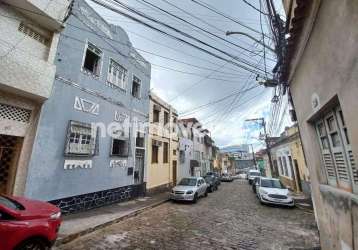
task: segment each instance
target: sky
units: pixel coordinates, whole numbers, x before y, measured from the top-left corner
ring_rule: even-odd
[[[256,149],[263,147],[263,142],[257,139],[262,131],[259,124],[254,122],[245,122],[246,119],[263,117],[269,122],[271,102],[273,92],[272,88],[265,88],[257,83],[256,74],[243,69],[159,33],[116,13],[110,11],[87,0],[100,15],[110,23],[121,26],[128,34],[131,42],[141,55],[152,64],[151,81],[151,90],[174,107],[181,118],[196,117],[210,132],[218,147],[248,143],[253,144]],[[191,0],[120,0],[124,3],[150,16],[174,27],[226,53],[224,54],[152,22],[147,22],[169,33],[180,37],[225,58],[229,59],[228,55],[242,60],[260,68],[260,72],[265,76],[265,64],[263,58],[263,46],[242,35],[225,36],[225,31],[235,31],[244,32],[259,40],[262,38],[259,12],[246,4],[241,0],[204,0],[197,1],[208,4],[245,25],[259,32],[253,31],[241,25],[211,11],[197,4]],[[231,44],[207,34],[200,30],[172,17],[149,5],[148,2],[165,10],[218,36],[231,42]],[[275,55],[265,48],[266,56],[266,71],[269,76],[275,64]],[[281,130],[289,123],[286,109],[282,108],[284,115],[281,120]],[[262,15],[262,30],[269,35],[266,17]],[[259,9],[259,0],[248,0],[254,5]],[[282,8],[279,0],[275,4],[282,14]],[[273,46],[272,41],[266,38],[265,43],[269,46]],[[243,50],[235,45],[242,47],[250,51]],[[115,7],[122,10],[119,6]]]

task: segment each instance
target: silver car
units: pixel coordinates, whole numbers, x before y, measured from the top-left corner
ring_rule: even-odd
[[[173,188],[170,194],[170,199],[172,200],[176,200],[191,201],[195,203],[200,197],[206,197],[208,192],[208,186],[205,181],[202,177],[186,177],[188,178],[183,178],[179,183],[178,185]]]

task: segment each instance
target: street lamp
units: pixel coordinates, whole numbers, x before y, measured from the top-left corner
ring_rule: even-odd
[[[226,34],[226,36],[229,36],[234,34],[243,35],[251,39],[260,44],[266,48],[270,50],[274,53],[276,53],[275,49],[272,48],[268,46],[259,40],[252,36],[246,33],[242,32],[231,31],[227,31]]]
[[[266,130],[266,123],[264,118],[262,117],[260,118],[248,119],[244,120],[247,122],[256,121],[254,122],[258,121],[262,122],[260,124],[264,129],[264,138],[266,145],[267,153],[269,160],[269,162],[271,173],[272,176],[274,174],[273,169],[272,159],[270,150],[270,146],[268,140],[268,138]]]

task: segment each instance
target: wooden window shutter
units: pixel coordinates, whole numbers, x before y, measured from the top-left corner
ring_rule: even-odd
[[[321,149],[322,159],[326,174],[328,182],[328,184],[333,186],[337,186],[337,176],[335,167],[330,150],[327,134],[326,128],[324,123],[322,119],[316,123],[316,130],[319,140],[320,147]]]
[[[345,155],[350,172],[349,173],[351,177],[352,181],[353,191],[354,193],[358,193],[358,170],[355,161],[348,134],[348,130],[344,119],[343,113],[340,107],[338,107],[335,112],[337,119],[341,136],[345,150]]]

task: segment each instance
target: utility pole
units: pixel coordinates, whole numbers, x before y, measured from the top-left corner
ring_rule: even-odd
[[[264,118],[263,117],[261,118],[247,119],[244,121],[260,121],[261,123],[260,125],[263,127],[264,131],[264,138],[266,146],[267,153],[269,160],[269,164],[272,177],[274,173],[273,170],[272,158],[271,156],[270,147],[267,134],[266,127],[266,123]]]
[[[257,169],[257,165],[255,157],[254,149],[253,148],[253,144],[251,144],[252,153],[253,159],[254,164],[256,169]]]

